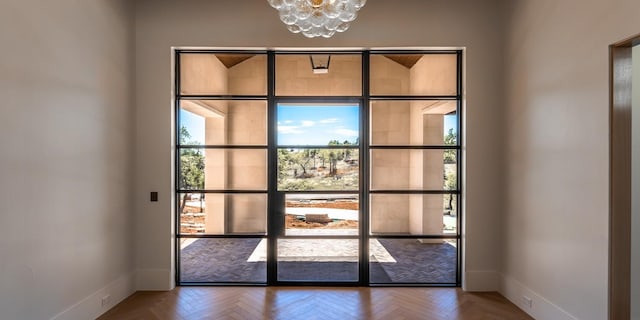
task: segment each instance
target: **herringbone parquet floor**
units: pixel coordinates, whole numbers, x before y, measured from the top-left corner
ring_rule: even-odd
[[[497,293],[467,293],[458,288],[373,288],[367,287],[351,288],[303,287],[179,287],[169,292],[137,292],[99,318],[101,320],[115,319],[119,320],[140,319],[178,319],[182,320],[201,319],[320,319],[324,320],[369,319],[415,319],[448,320],[453,319],[476,320],[533,319]]]

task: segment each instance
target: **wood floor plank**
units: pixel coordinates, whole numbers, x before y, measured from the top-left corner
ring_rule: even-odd
[[[497,293],[467,293],[458,288],[374,288],[370,287],[348,288],[304,287],[179,287],[171,291],[163,292],[137,292],[97,319],[102,320],[156,319],[162,320],[223,319],[304,319],[335,320],[356,319],[394,320],[403,319],[462,320],[485,320],[502,319],[526,320],[533,319],[506,299]]]

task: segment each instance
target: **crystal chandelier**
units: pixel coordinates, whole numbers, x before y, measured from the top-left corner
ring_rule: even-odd
[[[279,15],[282,22],[287,25],[288,30],[294,33],[300,33],[309,38],[321,36],[325,38],[329,38],[337,32],[345,32],[349,27],[351,22],[355,20],[357,16],[357,12],[365,5],[366,0],[268,0],[271,6],[279,11]]]

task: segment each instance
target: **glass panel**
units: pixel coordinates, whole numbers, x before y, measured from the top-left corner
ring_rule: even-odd
[[[180,282],[257,282],[262,283],[266,282],[266,239],[218,238],[181,238],[180,243]]]
[[[420,283],[443,284],[455,284],[457,268],[457,241],[452,239],[443,240],[439,239],[370,239],[370,282],[379,284],[394,283]]]
[[[267,190],[267,149],[206,149],[186,148],[180,150],[179,186],[181,190],[254,190]]]
[[[351,104],[279,104],[277,108],[278,122],[278,144],[290,148],[279,148],[278,153],[278,190],[285,191],[330,190],[357,190],[359,185],[359,151],[357,147],[359,143],[359,106]],[[295,148],[295,146],[317,146],[323,148]],[[349,146],[341,149],[340,146]]]
[[[458,214],[458,209],[459,205],[458,201],[458,196],[455,194],[445,194],[443,197],[444,205],[443,228],[443,233],[448,234],[457,234]]]
[[[457,137],[458,119],[456,111],[457,101],[432,101],[428,100],[416,101],[400,101],[384,100],[371,102],[371,145],[457,145]]]
[[[266,101],[228,100],[181,100],[179,117],[180,123],[180,144],[187,145],[267,145],[267,105]]]
[[[359,145],[359,106],[356,104],[327,104],[278,104],[277,111],[278,125],[277,143],[281,146],[338,146],[342,145],[355,146]]]
[[[205,149],[180,149],[178,189],[200,190],[204,189],[205,171]]]
[[[370,199],[370,226],[372,234],[427,235],[456,234],[458,199],[455,195],[450,199],[450,194],[371,194]],[[449,201],[451,199],[451,208]]]
[[[296,193],[296,194],[285,194],[285,235],[290,236],[346,235],[358,235],[359,217],[359,203],[357,194],[306,194]]]
[[[180,57],[180,82],[181,94],[188,95],[266,95],[267,73],[267,63],[266,54],[224,54],[182,53]]]
[[[281,54],[276,56],[276,95],[283,96],[360,96],[362,93],[362,66],[361,55],[352,55],[338,54],[330,55],[328,69],[324,67],[326,59],[326,55],[314,55],[314,61],[320,69],[314,70],[312,66],[312,60],[309,54]]]
[[[359,248],[357,239],[278,239],[278,280],[283,281],[358,281],[358,264]]]
[[[331,190],[357,191],[359,186],[359,153],[358,149],[286,149],[280,148],[278,151],[278,191],[308,191]]]
[[[457,150],[434,150],[430,149],[426,150],[392,149],[375,149],[371,151],[371,190],[455,190],[457,186],[457,177],[456,179],[457,165],[456,161]]]
[[[444,95],[451,96],[457,94],[457,54],[375,54],[370,56],[370,89],[372,95],[396,95],[400,96],[413,95]]]
[[[265,234],[267,226],[267,194],[229,194],[207,193],[183,193],[178,195],[180,218],[180,234]]]

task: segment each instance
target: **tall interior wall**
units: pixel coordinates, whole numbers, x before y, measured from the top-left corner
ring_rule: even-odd
[[[167,289],[173,286],[173,233],[172,164],[171,147],[173,143],[171,91],[172,82],[171,67],[171,47],[250,47],[271,48],[294,47],[304,48],[315,47],[331,48],[348,47],[396,47],[409,45],[429,47],[465,47],[466,75],[465,100],[467,105],[466,120],[466,191],[464,270],[464,287],[469,290],[494,290],[498,288],[497,274],[500,258],[500,218],[500,182],[496,179],[503,165],[495,156],[501,149],[498,143],[502,134],[498,125],[500,118],[502,57],[501,52],[501,13],[495,8],[500,6],[500,0],[443,2],[433,0],[404,2],[402,6],[386,1],[373,1],[367,4],[348,32],[339,34],[330,39],[310,39],[288,32],[267,2],[207,1],[140,0],[135,3],[136,104],[137,121],[136,154],[136,209],[138,220],[136,231],[136,264],[138,271],[138,289]],[[146,197],[151,190],[160,191],[159,202],[150,203]],[[397,22],[388,17],[402,17],[403,28],[397,28]]]
[[[507,2],[506,64],[505,91],[506,95],[505,120],[501,125],[506,131],[504,192],[501,196],[504,204],[504,239],[501,243],[504,259],[500,292],[538,319],[607,319],[608,280],[609,146],[609,45],[640,32],[640,22],[637,18],[640,2],[623,0],[603,1],[592,0],[584,1],[521,0]],[[523,303],[523,295],[532,298],[531,307]]]
[[[94,316],[105,288],[120,288],[111,292],[111,304],[131,291],[131,269],[136,269],[136,289],[168,289],[173,287],[174,204],[172,170],[173,120],[171,58],[172,46],[248,47],[395,47],[408,45],[465,48],[466,93],[465,146],[464,287],[469,290],[497,290],[522,306],[522,293],[534,298],[530,312],[540,319],[574,318],[606,319],[607,255],[607,165],[608,45],[638,32],[640,24],[636,18],[640,3],[632,0],[588,1],[508,0],[506,14],[499,11],[503,1],[413,1],[400,4],[390,1],[369,2],[349,31],[329,39],[310,39],[288,33],[266,2],[141,0],[135,2],[135,27],[131,27],[128,5],[121,1],[33,3],[9,0],[0,12],[0,38],[17,50],[6,50],[0,64],[0,89],[7,102],[0,112],[2,146],[9,150],[0,161],[6,172],[1,182],[2,212],[22,212],[2,216],[2,256],[0,282],[0,307],[7,317],[47,318],[68,315],[89,303],[84,316]],[[131,197],[135,211],[135,241],[131,241]],[[159,202],[148,202],[148,191],[160,191]],[[135,169],[130,171],[128,155],[135,145]],[[135,87],[135,115],[130,110],[130,89]],[[402,28],[389,17],[402,17]],[[131,46],[135,55],[135,67],[130,63]],[[130,42],[130,31],[135,29],[135,43]],[[129,175],[136,181],[131,191]]]
[[[93,319],[133,292],[135,272],[133,230],[135,223],[133,203],[135,120],[133,62],[133,6],[127,1],[112,0],[82,1],[34,1],[6,0],[0,6],[0,41],[3,45],[0,62],[0,144],[3,150],[0,158],[0,319]]]

